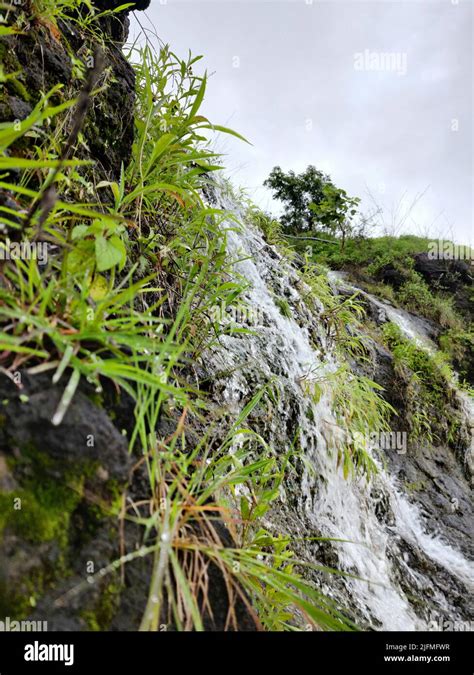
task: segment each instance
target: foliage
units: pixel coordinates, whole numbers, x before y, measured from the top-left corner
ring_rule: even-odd
[[[279,166],[273,168],[268,178],[264,181],[264,185],[272,190],[275,198],[283,202],[284,210],[281,221],[287,235],[305,231],[313,232],[318,229],[331,233],[340,239],[343,249],[347,237],[352,231],[353,227],[352,222],[357,210],[360,199],[349,197],[344,190],[336,187],[331,181],[329,176],[310,165],[300,175],[291,170],[285,174]]]
[[[453,306],[453,302],[452,298],[446,295],[432,293],[428,285],[418,273],[412,272],[407,281],[401,286],[396,295],[397,299],[401,305],[410,311],[418,313],[437,322],[443,327],[459,328],[461,322],[457,316]]]
[[[318,204],[324,199],[323,187],[330,182],[329,176],[316,169],[314,166],[309,166],[305,171],[298,175],[292,170],[285,174],[280,167],[276,166],[272,170],[268,178],[264,181],[264,185],[272,190],[275,198],[283,202],[284,210],[281,220],[284,227],[291,231],[297,231],[312,228],[314,217],[309,204]]]
[[[443,334],[439,337],[439,343],[442,351],[448,356],[462,376],[468,375],[470,359],[472,361],[474,350],[474,329],[471,325],[466,328],[450,328]]]
[[[186,416],[208,420],[211,413],[204,395],[188,383],[187,368],[218,338],[222,327],[211,319],[213,308],[237,304],[246,284],[233,277],[226,253],[226,227],[231,215],[202,201],[210,173],[220,168],[217,155],[209,149],[207,131],[232,131],[214,125],[198,113],[206,91],[206,77],[194,74],[197,58],[179,59],[166,47],[156,54],[147,47],[132,54],[137,78],[136,132],[132,161],[118,180],[95,183],[92,166],[73,158],[60,163],[65,114],[74,108],[74,99],[52,107],[50,100],[60,88],[46,94],[20,126],[0,125],[0,188],[14,196],[18,207],[2,212],[9,232],[26,240],[49,245],[46,264],[36,259],[11,259],[3,266],[0,290],[0,337],[1,367],[9,371],[26,367],[31,374],[51,370],[53,382],[68,381],[52,422],[59,426],[83,377],[100,390],[106,377],[135,400],[135,424],[129,440],[131,452],[140,452],[149,477],[149,501],[126,508],[123,517],[143,526],[146,547],[128,554],[99,574],[110,572],[141,554],[154,557],[148,605],[143,616],[142,630],[156,630],[164,611],[179,629],[202,629],[207,606],[207,570],[212,560],[225,580],[229,594],[229,628],[234,627],[233,604],[244,591],[258,609],[261,623],[268,629],[293,629],[296,610],[314,627],[336,629],[353,627],[331,600],[301,579],[288,539],[265,532],[260,521],[271,506],[290,468],[290,457],[277,457],[245,422],[265,392],[255,394],[224,438],[211,427],[194,446],[186,444]],[[177,414],[176,430],[167,440],[157,441],[156,429],[161,414]],[[57,196],[46,211],[31,212],[31,205],[41,202],[53,175]],[[223,520],[234,533],[237,546],[231,547],[217,533]],[[15,143],[27,135],[35,140],[22,158],[15,156]],[[240,436],[253,440],[230,452],[233,443]],[[46,133],[53,120],[60,121],[53,134]],[[78,196],[86,194],[92,198],[87,204]]]
[[[293,261],[295,257],[295,252],[294,247],[289,244],[283,230],[283,226],[280,220],[274,218],[269,214],[264,212],[254,204],[250,202],[245,215],[245,220],[260,230],[263,234],[266,241],[271,245],[277,247],[279,251],[286,260]]]
[[[344,363],[334,372],[313,379],[309,384],[315,403],[319,402],[324,391],[329,391],[332,402],[332,407],[343,435],[334,435],[333,444],[337,451],[338,464],[342,466],[345,479],[359,472],[368,479],[372,474],[377,472],[377,467],[371,452],[369,441],[371,436],[390,431],[390,420],[397,412],[382,396],[383,388],[367,377],[353,372],[348,363]]]
[[[365,269],[370,265],[375,265],[371,269],[370,276],[374,276],[375,272],[384,264],[398,261],[404,266],[409,263],[410,257],[417,253],[429,251],[430,240],[412,235],[402,235],[398,237],[387,236],[379,237],[359,237],[347,240],[344,252],[333,245],[322,242],[311,242],[312,254],[316,260],[334,269],[352,266]],[[301,247],[306,247],[306,242],[302,242]]]
[[[309,204],[309,208],[313,212],[316,224],[324,230],[328,231],[341,238],[341,250],[345,247],[346,239],[352,232],[353,227],[352,222],[357,212],[357,207],[361,200],[357,198],[350,198],[344,190],[336,187],[331,183],[327,183],[322,187],[323,197],[319,203],[313,203]]]
[[[298,607],[312,624],[328,628],[348,627],[347,621],[323,595],[301,580],[291,567],[298,563],[288,550],[288,539],[283,547],[281,537],[272,536],[258,526],[279,493],[279,488],[291,466],[291,451],[287,456],[277,457],[263,439],[247,427],[247,418],[268,392],[264,389],[256,393],[244,408],[219,446],[213,448],[207,434],[192,452],[175,440],[156,464],[157,477],[161,480],[160,509],[144,523],[146,528],[155,527],[161,539],[170,542],[169,555],[177,561],[180,554],[187,558],[185,569],[204,565],[207,558],[214,561],[226,580],[230,595],[238,593],[237,582],[242,585],[260,611],[259,616],[267,629],[281,630]],[[178,574],[175,578],[176,587],[163,577],[161,583],[166,586],[166,593],[161,593],[158,584],[151,586],[148,610],[152,611],[154,619],[145,610],[143,628],[158,620],[160,609],[153,601],[153,597],[165,597],[178,625],[200,629],[200,617],[195,596],[186,588],[187,578]],[[238,544],[239,548],[225,547],[221,541],[215,525],[217,517],[223,518]],[[169,540],[163,537],[163,531],[171,532]],[[176,607],[182,607],[182,616],[176,615]]]
[[[301,270],[301,278],[299,289],[303,300],[313,312],[318,313],[324,325],[327,338],[331,343],[342,360],[353,358],[362,360],[366,354],[366,337],[363,328],[363,320],[365,313],[363,306],[358,298],[357,292],[347,297],[335,294],[325,273],[307,259]]]
[[[405,393],[407,420],[410,426],[413,439],[429,443],[449,441],[458,422],[453,406],[454,375],[449,365],[446,355],[441,352],[431,353],[404,337],[396,324],[390,322],[383,325],[383,336],[386,344],[393,353],[395,371],[403,384]],[[440,411],[445,411],[441,416]]]
[[[431,240],[410,235],[403,235],[399,237],[388,237],[348,239],[344,251],[338,249],[321,241],[309,242],[300,242],[296,239],[290,239],[295,248],[305,254],[308,259],[318,263],[326,264],[335,269],[347,269],[364,290],[386,300],[390,303],[422,316],[435,322],[443,329],[439,341],[442,350],[451,357],[457,368],[463,370],[463,365],[460,359],[461,354],[468,355],[470,342],[468,320],[455,308],[453,296],[435,287],[430,287],[420,274],[414,270],[414,255],[420,253],[429,253]],[[402,282],[398,287],[378,280],[382,271],[391,268]]]

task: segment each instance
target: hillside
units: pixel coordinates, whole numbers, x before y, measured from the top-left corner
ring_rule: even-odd
[[[126,49],[129,10],[95,12],[87,3],[70,0],[58,3],[28,3],[8,10],[0,36],[0,222],[0,617],[48,622],[49,631],[350,631],[429,630],[438,621],[469,625],[471,618],[473,508],[470,493],[472,482],[472,269],[467,262],[429,259],[429,242],[412,237],[347,240],[345,247],[294,242],[275,221],[234,190],[210,141],[216,133],[240,136],[200,114],[208,82],[197,57],[178,58],[169,47]]]

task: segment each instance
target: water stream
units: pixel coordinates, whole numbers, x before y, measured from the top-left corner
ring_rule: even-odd
[[[428,532],[421,510],[404,493],[394,477],[379,463],[379,473],[368,482],[363,478],[345,479],[336,463],[335,445],[340,431],[334,415],[328,390],[315,404],[302,385],[316,375],[320,379],[338,368],[337,360],[327,344],[322,322],[308,311],[298,291],[298,273],[250,226],[240,231],[228,231],[228,251],[237,261],[234,269],[249,283],[246,300],[252,309],[251,320],[241,319],[240,324],[255,331],[254,335],[229,335],[222,338],[222,346],[209,356],[209,366],[216,372],[232,372],[232,376],[216,380],[216,397],[226,402],[230,409],[238,412],[258,386],[276,377],[280,394],[276,410],[260,422],[259,431],[277,452],[287,449],[298,429],[302,448],[313,469],[301,475],[299,484],[281,495],[288,533],[298,537],[315,535],[344,539],[348,542],[330,543],[338,568],[356,575],[362,579],[347,578],[332,584],[326,580],[326,591],[334,595],[343,605],[350,606],[364,625],[387,630],[424,630],[435,615],[442,614],[464,623],[470,620],[451,598],[474,591],[474,566],[461,552],[444,540],[441,532]],[[388,319],[398,324],[405,335],[430,349],[434,347],[428,336],[408,314],[372,298]],[[224,207],[236,211],[236,206],[227,198],[222,198]],[[290,316],[280,308],[282,298],[291,310]],[[434,585],[432,574],[440,574],[444,582]]]

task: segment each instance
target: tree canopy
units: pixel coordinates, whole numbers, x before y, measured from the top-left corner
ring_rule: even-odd
[[[302,173],[298,174],[291,170],[287,174],[278,166],[274,167],[263,184],[272,190],[275,198],[283,202],[284,211],[281,217],[281,221],[286,230],[291,233],[305,231],[316,231],[322,229],[342,238],[343,243],[352,229],[352,221],[357,212],[360,199],[349,197],[345,191],[335,186],[328,175],[319,170],[314,165],[309,165]]]

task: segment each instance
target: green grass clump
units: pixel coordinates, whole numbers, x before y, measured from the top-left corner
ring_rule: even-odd
[[[286,318],[291,318],[292,316],[292,311],[290,306],[287,300],[283,298],[277,297],[275,299],[275,303],[279,310],[282,315]]]
[[[269,244],[277,247],[283,258],[292,261],[295,257],[295,250],[284,233],[284,229],[279,220],[266,213],[249,201],[246,216],[246,220],[261,231]]]
[[[390,322],[383,326],[384,341],[393,354],[395,371],[403,384],[406,401],[407,420],[410,426],[413,441],[421,441],[431,444],[436,442],[451,441],[459,423],[453,405],[454,376],[446,355],[441,352],[430,353],[402,335],[401,331],[397,325]]]
[[[397,412],[383,397],[384,388],[367,377],[353,373],[347,361],[331,374],[308,380],[307,389],[317,404],[324,392],[328,391],[331,397],[332,407],[339,426],[332,444],[337,454],[337,463],[341,466],[345,479],[358,473],[368,478],[377,471],[377,466],[367,444],[370,437],[377,436],[390,431],[390,420]],[[340,436],[339,431],[344,432]]]
[[[415,254],[429,251],[430,239],[411,235],[402,235],[398,237],[391,236],[375,237],[358,237],[351,239],[347,239],[343,250],[337,245],[312,240],[303,240],[299,242],[294,238],[290,239],[297,248],[311,250],[312,258],[334,269],[341,269],[348,266],[353,266],[360,269],[372,265],[372,273],[383,265],[393,262],[405,261]],[[320,237],[330,240],[331,236],[324,232]],[[339,244],[338,240],[334,238],[335,244]],[[314,236],[320,236],[317,232]]]
[[[427,283],[423,280],[421,276],[415,272],[411,271],[410,276],[395,294],[395,297],[399,304],[409,311],[420,314],[425,317],[433,320],[444,328],[459,328],[462,324],[453,306],[453,299],[445,294],[436,294],[431,291]]]

